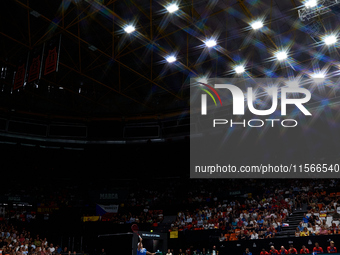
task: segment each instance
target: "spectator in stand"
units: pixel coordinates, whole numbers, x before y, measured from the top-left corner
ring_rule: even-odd
[[[263,231],[259,231],[259,235],[258,233],[259,239],[264,239],[265,237],[265,232]]]
[[[314,236],[319,234],[319,231],[316,230],[316,226],[314,226],[316,225],[312,226],[312,230],[310,231],[310,235],[313,235]]]
[[[241,218],[239,218],[237,223],[237,227],[240,228],[243,226],[243,222]]]
[[[273,221],[272,225],[277,232],[280,232],[281,230],[281,224],[279,221],[278,223],[276,219],[274,219],[274,223]]]
[[[321,230],[319,231],[319,235],[328,235],[329,233],[329,232],[325,227],[323,224],[321,227]]]
[[[44,240],[42,242],[43,245],[46,246],[48,245],[47,239],[45,237]]]
[[[34,242],[34,244],[36,247],[40,247],[41,246],[41,242],[39,238],[37,237]]]
[[[55,250],[54,246],[53,248],[53,243],[50,243],[49,250],[52,254]]]
[[[337,249],[334,245],[334,241],[331,241],[330,244],[331,245],[327,247],[327,252],[330,253],[337,253]]]
[[[300,235],[300,231],[298,227],[297,227],[295,231],[295,237],[299,237]]]
[[[233,229],[236,229],[237,225],[236,219],[235,218],[232,222]]]
[[[219,239],[220,242],[226,241],[226,238],[222,232],[221,235]]]
[[[167,255],[173,255],[170,250],[169,248],[166,254]]]
[[[298,254],[297,250],[292,246],[294,245],[290,245],[290,247],[288,251],[288,254]]]
[[[252,255],[252,254],[249,250],[249,248],[246,248],[244,253],[242,254],[245,255]]]
[[[260,254],[261,255],[269,255],[269,253],[263,248]]]
[[[263,217],[262,217],[256,222],[260,225],[263,225],[264,221]]]
[[[269,252],[267,252],[271,255],[275,254],[276,255],[280,253],[274,248],[276,247],[272,246],[271,246]]]
[[[310,226],[314,226],[315,224],[315,215],[314,217],[313,213],[309,216],[308,221],[308,225]]]
[[[301,233],[304,229],[304,225],[303,227],[302,222],[300,222],[297,228],[298,228]]]
[[[319,253],[323,253],[323,248],[319,246],[319,242],[318,244],[316,241],[315,246],[313,249],[313,253],[318,254]]]
[[[327,225],[325,218],[322,222],[322,225],[320,225],[327,229],[330,227]],[[325,214],[327,214],[326,211]]]
[[[332,222],[332,226],[330,228],[331,233],[333,234],[337,234],[338,233],[338,229],[339,229],[335,222]]]
[[[283,247],[285,246],[281,246],[281,248],[279,252],[279,254],[283,254],[282,255],[284,254],[288,254],[288,251]]]
[[[229,233],[233,233],[233,227],[231,223],[229,223],[229,224],[226,228],[225,230]]]
[[[241,230],[239,234],[238,236],[237,234],[237,239],[240,240],[245,240],[244,230]]]
[[[304,227],[304,228],[302,232],[300,232],[300,236],[309,236],[310,233],[309,232],[307,228],[308,227]]]
[[[315,225],[320,226],[321,226],[321,222],[322,223],[320,219],[319,220],[319,216],[315,216]]]
[[[100,254],[101,255],[106,255],[106,253],[103,247]]]
[[[309,254],[309,249],[304,246],[306,245],[303,245],[300,251],[300,254]]]
[[[269,228],[271,233],[272,232],[274,235],[276,231],[276,230],[274,226],[275,225],[271,225]]]
[[[185,255],[182,250],[183,249],[179,249],[178,255]]]
[[[199,217],[199,220],[197,222],[197,226],[198,228],[203,227],[203,221],[202,217]]]
[[[340,220],[340,215],[335,209],[335,211],[332,216],[333,216],[333,220]]]
[[[300,195],[296,195],[295,200],[295,209],[296,211],[299,206],[301,211],[302,209],[301,196]]]
[[[46,249],[43,247],[40,253],[42,255],[47,255]]]
[[[63,251],[62,250],[61,246],[58,245],[57,244],[56,249],[57,254],[59,254]]]
[[[309,222],[309,218],[306,214],[305,212],[303,218],[303,223],[308,223]]]
[[[257,233],[254,231],[253,231],[250,238],[251,240],[258,239],[259,239],[258,233]]]

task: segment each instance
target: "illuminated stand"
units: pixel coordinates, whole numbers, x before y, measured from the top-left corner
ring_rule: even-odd
[[[158,255],[165,255],[167,250],[167,233],[159,233],[151,232],[139,231],[139,234],[142,238],[143,247],[146,248],[147,251],[154,252]],[[134,234],[133,236],[132,245],[132,255],[136,255],[137,253],[137,245],[139,241],[139,237],[138,236]]]

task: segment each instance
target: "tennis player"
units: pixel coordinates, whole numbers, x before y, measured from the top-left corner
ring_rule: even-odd
[[[143,249],[142,239],[140,236],[140,242],[138,244],[137,251],[137,255],[154,255],[157,253],[152,253],[148,251],[144,248]]]

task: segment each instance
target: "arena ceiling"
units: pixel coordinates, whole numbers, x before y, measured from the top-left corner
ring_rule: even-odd
[[[170,2],[150,0],[39,0],[2,0],[0,4],[0,57],[1,71],[0,107],[3,113],[13,111],[44,116],[59,115],[93,118],[109,118],[183,115],[189,111],[189,78],[236,77],[235,66],[243,64],[249,77],[296,77],[313,73],[324,73],[331,77],[336,77],[339,73],[339,58],[338,43],[331,47],[325,46],[322,38],[328,34],[338,35],[339,13],[339,4],[333,4],[326,12],[308,20],[301,21],[298,11],[304,7],[304,3],[297,0],[264,0],[231,0],[227,1],[209,0],[183,0],[177,3],[180,9],[171,14],[165,9]],[[42,75],[40,80],[26,84],[18,90],[13,90],[14,71],[18,69],[18,61],[37,48],[46,46],[50,40],[61,38],[58,72],[46,76]],[[279,62],[274,59],[275,53],[281,49],[287,52],[289,59],[284,62]],[[251,28],[250,23],[259,19],[263,21],[263,28],[256,30]],[[205,41],[212,38],[216,39],[217,46],[206,48]],[[133,33],[125,33],[124,28],[132,23],[136,27]],[[171,64],[164,59],[170,55],[176,56],[177,60]],[[323,4],[338,1],[324,0]]]

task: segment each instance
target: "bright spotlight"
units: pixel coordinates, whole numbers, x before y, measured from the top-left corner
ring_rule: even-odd
[[[276,58],[280,61],[287,59],[288,57],[287,53],[285,51],[281,51],[276,53]]]
[[[299,88],[300,86],[299,80],[295,79],[294,80],[290,80],[286,82],[285,83],[287,87],[292,88]]]
[[[317,6],[317,0],[307,0],[304,4],[306,8],[312,8]]]
[[[321,73],[315,73],[310,76],[313,78],[321,78],[321,79],[325,78],[325,74],[320,72]]]
[[[245,72],[245,70],[244,66],[240,65],[238,66],[236,66],[235,69],[234,69],[237,74],[240,74]]]
[[[207,77],[203,76],[199,78],[196,80],[200,83],[202,83],[207,84],[208,82],[208,81]]]
[[[326,45],[332,45],[336,43],[337,41],[337,37],[334,35],[329,35],[325,37],[324,38],[323,40]]]
[[[129,25],[125,27],[124,30],[126,33],[133,33],[131,32],[135,31],[135,27],[131,25]]]
[[[274,92],[273,91],[277,90],[279,88],[276,86],[270,86],[265,88],[265,92],[270,95]]]
[[[172,55],[167,57],[166,58],[166,59],[168,63],[172,63],[176,61],[176,57]]]
[[[251,27],[255,30],[259,29],[263,27],[263,22],[261,21],[256,21],[252,23],[251,22]]]
[[[178,5],[174,3],[175,4],[171,4],[166,7],[167,11],[170,13],[172,13],[178,10],[179,9]]]
[[[217,43],[216,40],[212,39],[208,39],[210,40],[205,41],[205,44],[208,48],[216,46]]]

